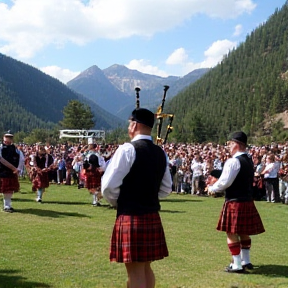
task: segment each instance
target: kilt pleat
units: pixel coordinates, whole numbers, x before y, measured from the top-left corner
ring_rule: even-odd
[[[219,219],[218,224],[216,229],[220,231],[224,231],[228,233],[236,234],[253,235],[262,234],[265,230],[261,218],[257,210],[253,201],[243,202],[225,201]]]
[[[40,188],[48,188],[49,186],[49,177],[48,172],[44,172],[42,171],[41,173],[37,173],[35,177],[32,181],[32,190],[35,191]]]
[[[98,169],[94,171],[89,171],[89,170],[86,172],[86,176],[85,187],[90,190],[91,189],[97,189],[101,187],[101,178],[103,173],[101,173]]]
[[[168,256],[168,249],[166,243],[165,236],[159,213],[152,213],[154,214],[136,215],[121,215],[117,217],[114,227],[111,239],[110,256],[110,261],[120,262],[120,263],[143,262],[158,260]]]
[[[12,177],[2,178],[0,178],[0,193],[6,194],[4,193],[18,192],[20,188],[18,177],[18,174],[14,174]]]

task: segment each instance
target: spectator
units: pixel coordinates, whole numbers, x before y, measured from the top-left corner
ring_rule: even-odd
[[[194,160],[191,165],[192,177],[192,185],[191,194],[195,194],[198,195],[202,194],[204,189],[203,185],[204,183],[203,172],[204,166],[200,157],[199,154],[196,154]]]
[[[271,202],[273,203],[280,202],[279,191],[279,182],[278,175],[279,167],[278,163],[275,162],[275,154],[271,153],[267,155],[265,167],[261,174],[264,175],[264,180],[266,192],[266,198],[267,202]]]

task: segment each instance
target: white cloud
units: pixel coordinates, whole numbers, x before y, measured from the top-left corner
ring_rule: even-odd
[[[217,64],[223,57],[224,54],[226,54],[235,47],[236,47],[237,43],[235,42],[230,41],[226,39],[224,40],[219,40],[213,43],[204,53],[205,57],[206,55],[206,59],[205,61],[209,62],[213,66]]]
[[[168,65],[175,65],[182,64],[186,62],[188,58],[188,56],[184,48],[178,48],[167,58],[166,63]]]
[[[238,36],[242,34],[243,30],[243,26],[240,24],[239,24],[235,26],[235,30],[234,31],[233,36]]]
[[[148,60],[140,59],[139,60],[135,59],[133,60],[132,60],[127,64],[125,65],[127,68],[137,70],[143,73],[165,77],[169,76],[166,72],[159,69],[158,67],[150,65],[150,63]]]
[[[63,47],[68,42],[82,45],[100,38],[113,39],[126,38],[135,35],[150,37],[156,33],[166,31],[182,24],[196,14],[205,14],[209,17],[228,18],[234,18],[244,13],[249,13],[255,9],[256,5],[252,0],[218,0],[215,6],[215,0],[183,0],[179,1],[171,0],[148,0],[144,1],[126,0],[92,0],[88,1],[74,0],[14,0],[10,6],[0,2],[1,23],[0,28],[0,52],[25,59],[32,57],[43,48],[52,45],[56,47]]]
[[[187,58],[189,58],[188,54],[184,48],[180,48],[174,51],[166,60],[166,64],[173,65],[178,65],[179,76],[183,76],[192,71],[196,69],[203,68],[211,68],[217,65],[229,51],[236,47],[237,43],[226,39],[224,40],[219,40],[214,42],[204,53],[205,59],[201,62],[195,63]],[[177,63],[177,59],[179,60]]]
[[[80,72],[74,72],[68,69],[64,69],[57,66],[46,66],[48,67],[44,67],[40,68],[41,71],[59,80],[65,84],[69,81],[76,77],[76,76],[80,74]]]
[[[170,54],[165,62],[167,70],[172,71],[171,74],[165,71],[160,69],[156,66],[152,66],[149,60],[142,59],[138,60],[134,59],[124,66],[130,69],[134,69],[144,73],[166,77],[170,75],[183,76],[196,69],[203,68],[211,68],[217,65],[229,51],[236,47],[237,43],[226,39],[215,41],[204,53],[204,61],[196,63],[190,60],[188,53],[183,47],[177,49]]]

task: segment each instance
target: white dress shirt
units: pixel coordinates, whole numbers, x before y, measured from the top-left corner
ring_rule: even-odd
[[[223,168],[222,173],[218,181],[208,188],[209,192],[221,192],[228,188],[232,184],[239,172],[241,167],[240,162],[236,157],[243,154],[246,154],[246,152],[236,152],[233,156],[233,157],[228,159],[225,163]]]
[[[129,172],[135,160],[136,156],[136,152],[134,146],[130,143],[126,143],[119,146],[112,158],[106,169],[101,181],[101,191],[104,198],[113,206],[117,206],[117,200],[119,196],[120,192],[120,187],[122,184],[125,177]],[[169,169],[169,164],[167,160],[166,168],[160,187],[160,189],[158,193],[158,197],[161,198],[167,197],[171,192],[172,184],[171,175]],[[137,140],[142,139],[152,140],[151,136],[143,135],[138,135],[132,139],[132,142]]]

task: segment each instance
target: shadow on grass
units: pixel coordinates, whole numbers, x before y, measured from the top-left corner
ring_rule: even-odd
[[[47,201],[44,199],[43,205],[46,204],[51,204],[68,205],[78,205],[85,206],[90,205],[87,201],[85,202],[80,202],[58,201]],[[15,198],[14,197],[13,202],[35,202],[35,199],[27,199]],[[108,204],[102,204],[101,202],[101,207],[111,208],[112,207]]]
[[[163,199],[161,199],[160,202],[168,202],[175,203],[180,202],[178,203],[183,202],[202,202],[204,201],[198,198],[196,199],[191,197],[191,199],[185,199],[187,198],[183,199],[184,198],[180,199],[174,199],[167,197],[169,198]]]
[[[22,194],[35,194],[35,192],[31,190],[32,191],[20,191],[22,190],[18,191],[17,193]]]
[[[89,218],[91,217],[84,214],[68,212],[63,212],[48,210],[36,209],[30,208],[28,209],[21,209],[17,210],[17,213],[30,214],[32,214],[43,217],[50,217],[54,218],[67,217],[84,217]]]
[[[11,199],[14,201],[12,202],[35,202],[35,200],[29,199],[24,199],[16,198]]]
[[[88,203],[86,202],[77,202],[61,201],[46,201],[44,198],[44,204],[51,204],[68,205],[85,205]],[[35,202],[35,199],[27,199],[15,198],[14,197],[13,202]]]
[[[44,283],[35,282],[27,281],[27,279],[26,278],[19,275],[16,275],[21,271],[13,270],[0,270],[0,283],[1,287],[10,288],[16,288],[14,287],[21,288],[34,288],[39,287],[46,288],[53,287],[49,285]]]
[[[52,204],[67,205],[87,205],[87,202],[78,202],[60,201],[56,200],[58,201],[46,201],[44,198],[44,204]]]
[[[250,274],[261,275],[267,276],[270,277],[288,277],[288,266],[280,265],[262,265],[258,267],[257,266],[252,270],[251,270]]]
[[[177,213],[186,213],[186,211],[171,210],[162,210],[161,208],[160,212],[163,213],[172,213],[170,214]]]

